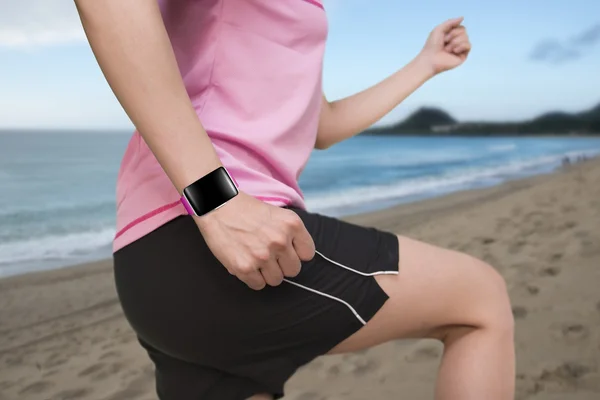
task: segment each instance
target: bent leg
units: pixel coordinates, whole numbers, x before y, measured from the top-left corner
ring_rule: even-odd
[[[383,275],[375,278],[390,298],[366,326],[333,349],[330,354],[355,351],[396,339],[407,338],[435,338],[443,341],[445,349],[440,369],[436,394],[436,399],[512,399],[514,395],[515,362],[513,332],[513,319],[510,303],[503,278],[491,267],[483,262],[465,254],[441,248],[404,237],[399,237],[400,259],[398,276]]]

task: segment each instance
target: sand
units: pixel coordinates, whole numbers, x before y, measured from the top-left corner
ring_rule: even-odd
[[[464,192],[345,219],[358,223],[377,227],[469,253],[484,259],[497,268],[507,280],[516,321],[516,343],[518,355],[517,399],[554,400],[564,399],[585,400],[600,399],[600,160],[592,160],[549,175],[515,181],[492,188]],[[153,370],[122,315],[113,285],[110,260],[81,266],[8,278],[0,280],[0,400],[63,400],[86,399],[111,400],[155,400]],[[441,347],[434,341],[400,341],[382,345],[360,353],[320,358],[300,370],[288,383],[286,399],[301,400],[368,399],[431,399]]]

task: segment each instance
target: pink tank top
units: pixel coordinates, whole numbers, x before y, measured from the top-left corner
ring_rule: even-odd
[[[292,205],[304,208],[304,199],[298,184],[298,179],[314,147],[322,99],[322,64],[327,31],[327,20],[322,3],[318,0],[159,0],[161,11],[189,97],[223,164],[244,192],[273,205]],[[134,132],[123,158],[117,181],[117,231],[113,244],[114,252],[178,216],[187,213],[179,201],[179,195],[139,133]]]

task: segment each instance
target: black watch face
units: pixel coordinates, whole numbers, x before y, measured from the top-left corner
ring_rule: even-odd
[[[238,194],[237,188],[225,169],[222,167],[210,173],[184,189],[184,193],[187,198],[190,205],[197,215],[203,215],[219,207]]]

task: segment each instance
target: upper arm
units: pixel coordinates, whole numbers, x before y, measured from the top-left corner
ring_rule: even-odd
[[[321,96],[321,111],[319,115],[319,128],[317,132],[317,139],[315,144],[315,148],[320,149],[326,148],[328,140],[327,139],[331,130],[332,123],[331,118],[331,105],[325,96],[325,92]]]
[[[320,112],[318,128],[317,137],[315,145],[315,148],[320,149],[328,147],[325,143],[329,141],[325,139],[328,135],[329,128],[331,125],[331,105],[327,99],[324,93],[322,95],[321,108]]]

